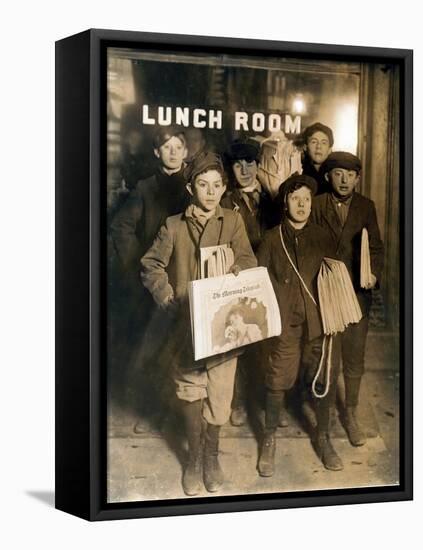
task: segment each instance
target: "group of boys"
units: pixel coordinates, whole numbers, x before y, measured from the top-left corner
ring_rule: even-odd
[[[183,471],[182,486],[187,495],[198,495],[204,485],[208,492],[217,492],[225,480],[218,457],[220,427],[229,421],[238,426],[246,422],[246,382],[252,371],[264,370],[265,418],[258,459],[258,473],[268,478],[274,474],[276,445],[275,434],[278,425],[287,425],[284,410],[285,393],[298,383],[313,405],[317,424],[312,434],[313,447],[325,467],[331,470],[342,470],[343,464],[332,445],[329,435],[330,408],[334,401],[337,377],[342,357],[346,395],[345,426],[351,443],[356,446],[365,444],[365,436],[356,419],[360,384],[364,369],[364,355],[372,288],[379,284],[383,262],[383,246],[380,237],[374,203],[355,191],[360,179],[361,163],[357,156],[344,152],[331,152],[334,141],[332,129],[316,122],[305,130],[303,173],[290,176],[280,187],[278,196],[273,200],[257,179],[260,145],[253,140],[235,140],[225,154],[233,184],[229,191],[227,184],[227,171],[220,156],[204,148],[186,165],[186,142],[181,128],[160,129],[155,139],[154,153],[161,163],[157,173],[147,180],[139,182],[113,220],[111,228],[114,245],[122,263],[130,273],[141,273],[141,281],[164,316],[173,319],[172,338],[177,344],[173,349],[171,370],[188,444],[188,459]],[[200,248],[225,244],[233,249],[234,263],[229,270],[236,276],[242,270],[260,265],[267,267],[279,305],[283,329],[281,335],[246,347],[243,355],[226,354],[212,360],[195,361],[192,349],[187,291],[189,282],[199,278]],[[324,257],[332,257],[345,262],[362,310],[363,318],[334,339],[334,366],[328,390],[323,398],[318,398],[310,391],[322,354],[323,332],[317,292],[317,276]],[[372,280],[366,289],[360,287],[360,241],[362,228],[368,229]]]

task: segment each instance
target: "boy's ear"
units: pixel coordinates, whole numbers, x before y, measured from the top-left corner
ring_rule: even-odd
[[[154,148],[154,155],[158,158],[160,158],[160,154],[158,149]]]
[[[191,196],[193,196],[193,192],[191,183],[189,181],[186,185],[186,188],[188,192]]]
[[[186,146],[184,150],[185,151],[183,157],[182,161],[183,160],[185,160],[188,155],[188,150]]]
[[[324,177],[328,183],[330,183],[329,174],[327,171],[324,176]]]

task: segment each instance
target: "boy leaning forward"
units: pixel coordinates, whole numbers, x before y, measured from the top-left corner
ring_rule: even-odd
[[[199,493],[203,482],[208,492],[216,492],[223,484],[223,473],[218,460],[218,446],[220,427],[228,421],[230,414],[237,360],[235,356],[228,359],[222,358],[221,362],[214,360],[194,361],[190,328],[189,308],[187,291],[189,282],[200,278],[200,248],[226,244],[233,249],[234,263],[230,271],[236,275],[240,270],[255,267],[257,262],[250,245],[240,213],[221,208],[219,202],[226,189],[225,174],[220,157],[210,152],[204,152],[195,157],[186,170],[187,189],[192,198],[191,203],[183,213],[168,218],[151,247],[141,260],[141,277],[157,304],[167,310],[175,319],[172,339],[175,343],[171,359],[173,364],[173,378],[176,388],[176,392],[184,420],[189,452],[188,462],[184,470],[182,484],[186,495],[195,495]]]

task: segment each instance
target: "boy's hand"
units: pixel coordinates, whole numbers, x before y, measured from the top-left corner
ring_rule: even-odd
[[[371,289],[375,288],[377,281],[376,277],[375,277],[372,273],[370,277],[371,281],[366,287],[366,289]]]
[[[160,307],[165,310],[170,312],[176,308],[176,301],[173,295],[169,295],[160,305]]]
[[[235,274],[233,275],[238,276],[241,270],[240,266],[236,264],[233,264],[229,270],[229,272]]]

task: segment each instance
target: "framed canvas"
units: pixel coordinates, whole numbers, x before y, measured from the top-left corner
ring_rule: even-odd
[[[98,30],[90,30],[56,42],[56,508],[89,520],[97,520],[406,500],[412,499],[412,51],[406,50]]]

